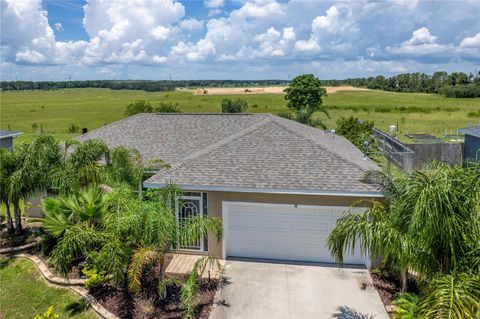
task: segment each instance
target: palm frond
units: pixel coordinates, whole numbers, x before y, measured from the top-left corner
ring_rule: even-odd
[[[146,246],[148,247],[141,247],[136,250],[132,256],[130,265],[128,269],[128,277],[129,281],[128,286],[129,291],[134,294],[139,293],[141,289],[141,280],[144,270],[158,262],[162,262],[163,258],[163,253],[159,251],[156,247]]]

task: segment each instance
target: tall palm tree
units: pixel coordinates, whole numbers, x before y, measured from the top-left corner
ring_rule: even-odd
[[[14,228],[11,213],[11,203],[9,193],[9,177],[13,174],[15,167],[15,157],[13,153],[5,148],[0,148],[0,203],[4,205],[6,210],[7,227],[7,231],[10,235],[14,232]]]
[[[44,214],[43,223],[46,231],[57,238],[58,242],[52,253],[52,258],[55,266],[60,273],[66,275],[70,268],[70,264],[75,258],[88,255],[98,271],[110,274],[114,282],[119,284],[123,282],[127,273],[129,291],[135,293],[141,289],[141,277],[145,269],[157,263],[163,263],[164,255],[170,248],[195,242],[200,234],[206,234],[211,230],[220,238],[222,231],[222,222],[215,218],[207,217],[192,220],[179,230],[175,216],[169,204],[163,201],[166,197],[161,194],[152,196],[150,200],[141,200],[133,192],[131,187],[125,185],[112,188],[107,192],[99,187],[94,187],[68,195],[63,195],[58,198],[45,199],[44,204]]]
[[[402,269],[403,279],[402,291],[406,289],[406,270],[411,269],[427,279],[440,274],[447,274],[457,269],[461,261],[477,250],[480,240],[480,212],[478,207],[480,200],[480,166],[460,167],[451,167],[440,163],[423,172],[415,171],[406,176],[389,179],[377,173],[370,174],[369,180],[383,181],[387,199],[386,204],[376,203],[364,214],[347,214],[339,220],[328,241],[328,245],[333,255],[338,261],[342,262],[345,251],[354,247],[354,241],[361,240],[362,253],[367,253],[374,258],[378,257]]]

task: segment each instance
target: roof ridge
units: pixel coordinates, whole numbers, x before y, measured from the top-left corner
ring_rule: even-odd
[[[203,149],[193,153],[186,157],[180,161],[171,165],[168,169],[162,172],[158,172],[157,174],[165,174],[176,170],[182,167],[200,156],[205,155],[211,152],[221,148],[229,143],[239,139],[245,136],[273,120],[269,116],[256,123],[251,125],[244,129],[238,132],[216,142]]]
[[[346,158],[340,154],[327,148],[323,145],[319,143],[315,140],[306,135],[294,130],[290,128],[280,121],[278,120],[283,118],[281,118],[272,114],[268,114],[271,116],[273,122],[277,124],[292,133],[298,136],[308,140],[314,143],[321,148],[326,151],[344,161],[355,166],[363,171],[367,171],[369,170],[359,165],[355,162],[350,160],[351,159]],[[301,123],[295,122],[295,124],[304,125],[306,125]],[[290,121],[291,120],[285,119],[286,121]],[[312,127],[307,126],[310,128]]]

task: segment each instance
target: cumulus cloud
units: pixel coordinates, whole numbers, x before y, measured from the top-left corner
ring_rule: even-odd
[[[63,31],[64,29],[62,24],[58,22],[54,24],[54,26],[55,30],[59,31]]]
[[[204,3],[205,7],[210,8],[216,8],[224,6],[224,0],[205,0]]]
[[[185,3],[174,0],[88,0],[84,7],[83,28],[88,36],[88,40],[57,41],[53,31],[63,31],[63,25],[59,22],[49,25],[47,12],[43,11],[41,0],[18,1],[12,0],[0,0],[2,37],[1,42],[2,65],[10,67],[16,64],[97,66],[101,68],[132,63],[148,66],[171,67],[193,65],[209,66],[223,62],[227,73],[236,65],[242,70],[241,65],[248,65],[253,71],[260,68],[266,72],[298,65],[307,66],[311,63],[335,61],[345,66],[358,62],[363,68],[352,69],[352,72],[383,70],[394,72],[403,70],[407,61],[428,64],[446,63],[450,61],[466,61],[477,66],[480,49],[480,31],[478,27],[478,17],[474,13],[474,3],[466,2],[461,7],[444,2],[435,4],[416,0],[369,1],[371,0],[318,2],[304,1],[247,0],[237,2],[235,8],[229,12],[224,0],[204,0],[203,7],[208,17],[203,14],[185,18]],[[114,74],[123,74],[118,68]]]
[[[202,30],[204,26],[204,21],[198,20],[194,18],[189,18],[191,19],[186,19],[181,21],[179,24],[182,29],[190,31]]]

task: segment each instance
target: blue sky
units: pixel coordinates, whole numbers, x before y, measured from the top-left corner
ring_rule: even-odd
[[[1,0],[1,80],[16,80],[155,79],[196,79],[286,79],[302,73],[313,73],[323,79],[397,74],[407,72],[433,72],[438,70],[474,72],[480,69],[480,0],[445,1],[393,0],[387,1],[371,0],[344,1],[268,0],[231,1],[223,0],[185,1],[161,0]]]

